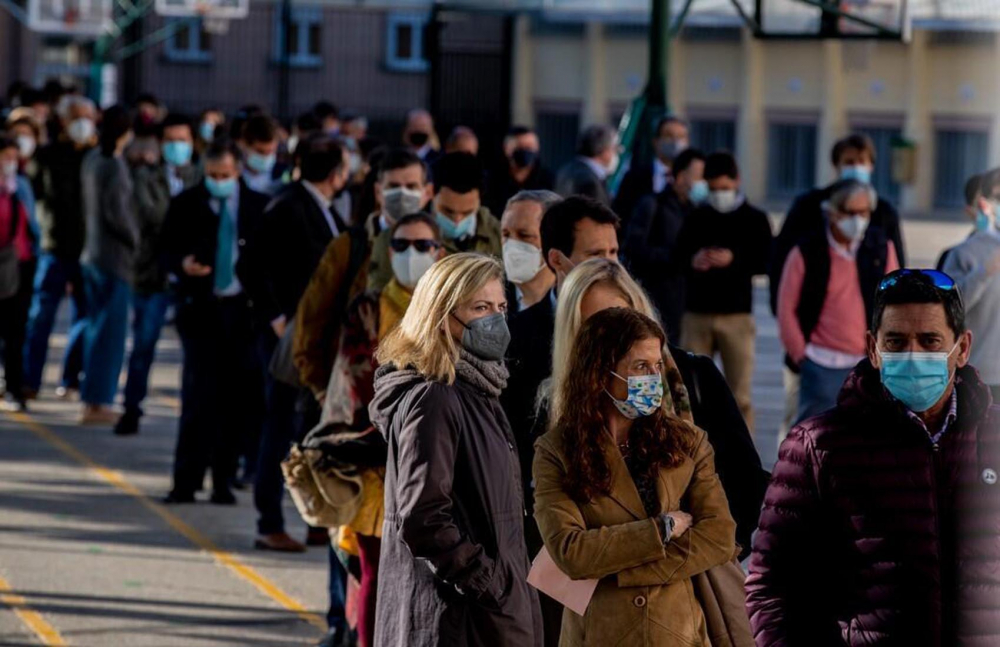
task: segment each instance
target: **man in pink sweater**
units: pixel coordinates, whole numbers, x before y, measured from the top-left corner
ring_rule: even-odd
[[[841,387],[855,365],[866,356],[865,335],[874,305],[874,299],[879,282],[886,274],[900,268],[895,247],[880,227],[870,226],[872,212],[877,205],[877,195],[870,185],[854,180],[844,180],[833,186],[830,198],[824,205],[827,222],[823,232],[807,236],[793,249],[784,266],[778,292],[778,322],[781,341],[791,361],[801,372],[801,387],[797,422],[815,416],[834,406]]]

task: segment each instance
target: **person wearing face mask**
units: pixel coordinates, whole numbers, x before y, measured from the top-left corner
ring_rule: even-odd
[[[685,221],[692,211],[705,202],[708,196],[708,185],[704,178],[705,155],[697,149],[686,149],[671,160],[673,180],[657,193],[643,197],[627,222],[623,252],[632,273],[648,290],[662,316],[671,343],[679,344],[684,304],[684,273],[676,262],[677,242]]]
[[[1000,311],[1000,223],[997,219],[998,202],[981,197],[977,198],[977,228],[971,237],[951,250],[943,264],[943,271],[954,278],[964,297],[968,324],[976,335],[976,344],[971,355],[971,362],[979,369],[981,378],[992,389],[995,401],[1000,402],[1000,328],[997,324],[997,316]]]
[[[751,392],[754,361],[756,328],[752,310],[754,277],[766,273],[772,238],[770,221],[765,213],[749,204],[741,192],[739,171],[734,157],[725,151],[708,155],[705,163],[704,178],[708,185],[708,199],[686,219],[678,239],[678,263],[686,275],[685,313],[682,320],[681,346],[691,352],[714,357],[718,350],[727,381],[732,389],[749,428],[753,431]]]
[[[673,168],[674,160],[689,147],[689,127],[686,121],[675,115],[666,115],[659,120],[654,131],[653,146],[654,156],[651,164],[637,166],[629,169],[622,179],[613,204],[614,210],[623,217],[626,227],[640,201],[649,194],[659,194],[666,189],[673,180],[675,174]]]
[[[25,386],[23,352],[28,311],[31,302],[37,257],[38,226],[35,220],[35,201],[29,180],[19,173],[19,148],[16,140],[0,135],[0,338],[3,342],[3,357],[5,392],[0,406],[13,411],[25,411],[30,393]]]
[[[568,578],[599,580],[584,616],[564,609],[560,646],[635,644],[658,646],[709,644],[706,615],[691,579],[735,559],[735,527],[714,463],[714,452],[705,432],[672,414],[665,396],[663,350],[666,338],[657,322],[631,309],[611,308],[592,315],[579,329],[569,367],[571,378],[562,382],[560,397],[568,405],[536,444],[533,472],[535,487],[534,516],[551,559]],[[737,644],[753,644],[745,612],[740,608],[728,617],[747,639]]]
[[[873,311],[876,288],[885,275],[900,268],[894,246],[880,229],[870,224],[877,197],[871,185],[855,180],[844,180],[835,185],[825,208],[829,225],[825,232],[802,241],[789,255],[779,288],[778,309],[779,335],[788,358],[790,368],[800,375],[800,392],[795,424],[833,407],[842,386],[853,368],[865,355],[865,332]]]
[[[436,132],[432,115],[424,109],[413,109],[407,113],[402,138],[403,144],[408,147],[429,167],[433,166],[440,157],[440,143]]]
[[[537,132],[526,126],[513,126],[508,131],[503,141],[503,161],[489,173],[486,195],[487,206],[492,213],[502,213],[511,197],[522,191],[552,190],[554,184],[554,176],[550,170],[544,166],[540,157],[540,144]]]
[[[387,647],[440,647],[455,646],[540,647],[542,638],[537,595],[525,580],[530,566],[523,535],[524,510],[518,457],[511,431],[497,401],[510,377],[503,361],[510,336],[507,326],[502,264],[496,258],[462,252],[439,261],[423,277],[399,326],[378,347],[374,399],[369,407],[370,419],[389,445],[385,484],[385,518],[380,559],[375,644]]]
[[[246,265],[244,287],[253,304],[260,334],[261,359],[270,368],[280,341],[282,352],[277,358],[283,365],[267,372],[268,403],[267,418],[262,437],[254,489],[255,504],[259,513],[257,549],[301,553],[306,547],[286,534],[282,509],[283,482],[280,465],[292,442],[314,425],[320,414],[312,393],[289,375],[294,370],[282,359],[291,356],[298,325],[293,322],[299,303],[331,242],[348,230],[346,223],[331,205],[332,198],[348,183],[348,159],[346,151],[335,139],[318,133],[300,143],[301,179],[285,188],[268,206],[256,235],[248,240],[239,262]],[[300,401],[304,410],[297,414]],[[329,542],[323,533],[323,544]],[[319,532],[313,541],[320,541]]]
[[[439,230],[433,219],[425,213],[414,213],[402,217],[393,225],[391,254],[394,277],[381,293],[366,291],[366,276],[360,267],[351,286],[348,306],[339,319],[334,365],[350,367],[347,373],[336,369],[324,396],[324,415],[319,425],[328,429],[331,423],[358,430],[366,427],[375,371],[374,350],[399,324],[405,315],[420,279],[443,254]],[[384,488],[385,464],[358,466],[362,485],[358,509],[353,519],[340,530],[339,545],[359,557],[361,569],[358,608],[358,635],[360,647],[372,647],[374,643],[378,575],[384,508]],[[335,630],[319,647],[340,645]],[[351,402],[354,406],[345,408],[344,402]]]
[[[177,329],[184,352],[181,383],[181,411],[171,490],[164,502],[172,504],[193,503],[209,469],[212,477],[211,503],[228,506],[237,502],[229,486],[236,475],[237,459],[246,437],[259,437],[263,407],[257,405],[263,398],[263,372],[257,353],[252,307],[244,287],[248,269],[241,262],[248,238],[257,230],[270,197],[249,189],[240,177],[240,151],[231,143],[223,139],[213,142],[204,152],[204,180],[173,198],[164,221],[160,241],[161,261],[165,270],[177,278]]]
[[[197,125],[197,131],[195,141],[195,145],[196,151],[200,154],[215,140],[217,131],[225,128],[225,116],[223,112],[217,108],[208,108],[200,113]]]
[[[981,231],[988,231],[993,224],[988,213],[980,208],[980,198],[984,198],[983,189],[984,183],[990,183],[990,175],[988,172],[969,176],[963,188],[965,215],[975,224],[970,236]],[[947,248],[941,253],[935,266],[937,270],[942,271],[949,255],[957,246]]]
[[[83,379],[79,395],[84,406],[80,424],[109,425],[117,420],[112,405],[118,390],[118,382],[124,357],[128,320],[128,307],[135,279],[135,264],[141,240],[141,233],[134,206],[134,189],[124,152],[132,138],[131,120],[123,106],[113,106],[103,113],[98,149],[88,154],[81,170],[81,195],[86,226],[86,239],[80,259],[86,302],[87,319],[84,335]]]
[[[835,408],[796,426],[781,445],[755,537],[747,582],[747,607],[759,645],[991,645],[1000,643],[1000,602],[995,564],[1000,560],[1000,482],[1000,409],[968,360],[974,346],[960,292],[952,278],[933,270],[898,270],[880,281],[867,340],[867,353],[844,385]]]
[[[244,151],[243,179],[249,187],[256,191],[274,196],[284,185],[283,177],[287,169],[282,165],[277,164],[277,155],[279,144],[277,124],[268,114],[255,114],[247,119],[242,128],[241,139]]]
[[[30,183],[34,195],[38,198],[43,195],[44,188],[42,183],[41,170],[36,154],[39,148],[38,143],[41,137],[41,129],[33,114],[23,114],[26,109],[22,109],[21,115],[16,118],[8,118],[7,127],[8,134],[17,142],[19,156],[19,171]],[[12,111],[12,117],[18,111]]]
[[[829,200],[834,185],[812,189],[797,197],[789,209],[776,240],[769,269],[772,311],[776,313],[777,303],[777,291],[788,254],[802,240],[810,235],[820,233],[825,229],[825,216],[822,205]],[[876,162],[875,146],[870,137],[862,134],[852,134],[836,142],[832,148],[830,160],[838,180],[852,179],[871,184]],[[906,266],[906,258],[899,214],[894,206],[883,196],[879,196],[878,204],[872,212],[871,224],[881,229],[895,247],[901,266]]]
[[[507,294],[512,316],[524,311],[547,298],[555,283],[555,275],[544,261],[541,246],[541,222],[546,209],[562,200],[555,192],[542,190],[532,191],[525,190],[516,194],[508,201],[501,220],[501,234],[503,242],[503,259],[508,282]]]
[[[562,196],[583,195],[597,200],[610,207],[611,201],[607,186],[607,180],[617,169],[620,159],[620,147],[616,130],[610,126],[598,124],[585,128],[579,137],[576,157],[561,168],[556,176],[555,191]]]
[[[202,178],[202,169],[193,161],[194,135],[190,120],[182,115],[173,112],[164,118],[157,128],[161,162],[154,166],[141,166],[133,170],[134,196],[135,206],[141,232],[140,248],[136,261],[133,301],[133,342],[128,364],[128,376],[124,394],[124,412],[114,428],[116,435],[130,435],[138,433],[142,412],[141,405],[147,394],[149,374],[155,357],[155,350],[170,302],[166,276],[159,261],[160,237],[161,229],[172,200],[182,192],[200,183]]]
[[[467,153],[450,153],[440,158],[434,168],[434,186],[436,193],[433,201],[434,217],[442,232],[445,248],[450,253],[470,251],[491,255],[500,258],[502,251],[499,222],[481,202],[483,174],[482,167],[477,158]]]
[[[66,397],[79,388],[83,361],[83,333],[86,327],[86,302],[80,263],[80,255],[84,245],[85,230],[81,191],[81,171],[84,159],[97,144],[96,120],[97,112],[93,102],[79,95],[67,94],[58,102],[56,110],[61,129],[55,141],[39,150],[37,155],[43,191],[39,197],[44,206],[39,216],[41,235],[41,250],[35,282],[37,287],[32,298],[25,348],[25,385],[31,395],[39,392],[48,352],[49,339],[59,306],[69,291],[72,303],[70,327],[63,362],[63,370],[56,392],[59,397]]]

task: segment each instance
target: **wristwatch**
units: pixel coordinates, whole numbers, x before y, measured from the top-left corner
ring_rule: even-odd
[[[672,516],[663,513],[658,516],[658,526],[661,531],[662,540],[664,545],[668,544],[672,536],[676,521]]]

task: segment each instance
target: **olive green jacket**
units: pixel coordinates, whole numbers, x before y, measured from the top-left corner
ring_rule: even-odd
[[[714,466],[714,452],[704,431],[695,428],[694,448],[678,467],[661,469],[656,487],[662,513],[683,510],[694,516],[690,530],[664,544],[656,523],[648,515],[624,460],[608,436],[604,451],[612,471],[611,493],[580,504],[563,489],[568,466],[559,429],[548,432],[537,441],[533,469],[535,484],[535,517],[546,546],[555,563],[572,579],[600,579],[584,617],[564,609],[560,647],[619,645],[650,647],[709,646],[705,615],[694,592],[691,577],[732,560],[736,554],[735,527],[724,492]]]

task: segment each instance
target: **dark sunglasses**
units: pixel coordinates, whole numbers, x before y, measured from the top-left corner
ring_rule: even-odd
[[[425,253],[438,250],[441,246],[439,242],[429,239],[424,239],[412,240],[399,238],[401,239],[391,239],[390,246],[395,253],[403,253],[412,245],[418,253]]]
[[[883,278],[879,285],[878,291],[882,292],[893,287],[903,278],[909,276],[922,276],[929,280],[934,287],[940,290],[948,292],[957,290],[956,283],[951,277],[944,273],[936,270],[914,269],[901,269],[893,272]]]

